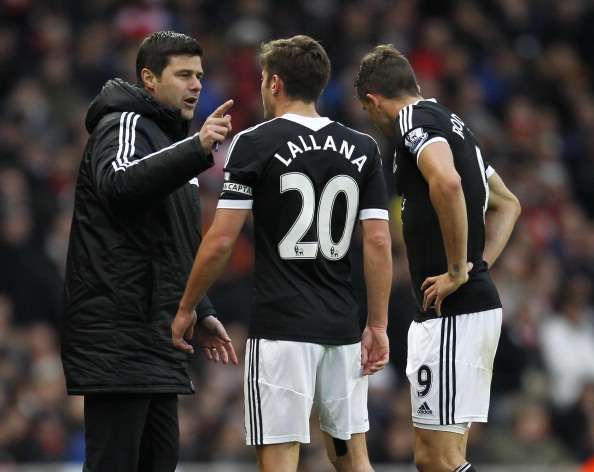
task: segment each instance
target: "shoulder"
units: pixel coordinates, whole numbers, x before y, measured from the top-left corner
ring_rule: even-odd
[[[229,150],[229,155],[232,153],[238,142],[244,143],[252,141],[257,140],[263,136],[265,136],[272,130],[278,126],[279,118],[273,118],[273,119],[260,123],[254,126],[248,128],[236,134],[233,138],[230,145]]]
[[[263,122],[237,133],[232,139],[227,152],[225,163],[225,167],[229,165],[231,159],[235,162],[243,161],[248,155],[251,160],[255,154],[261,154],[257,152],[261,147],[262,141],[269,139],[270,134],[274,134],[274,129],[278,126],[279,118],[274,119]]]
[[[348,136],[352,142],[358,143],[360,147],[368,147],[377,149],[379,153],[379,146],[375,138],[369,134],[362,132],[347,126],[339,122],[335,122],[339,130],[343,132],[345,136]]]
[[[274,118],[263,122],[248,128],[236,134],[233,140],[246,139],[254,139],[267,134],[272,130],[276,129],[282,121],[278,118]]]
[[[95,133],[104,131],[108,129],[116,127],[119,128],[120,126],[125,127],[125,122],[129,112],[111,112],[106,114],[98,121],[96,126],[93,132]]]
[[[158,129],[154,122],[138,113],[130,111],[119,111],[108,113],[101,118],[93,132],[94,134],[107,132],[128,135],[139,130],[149,129],[152,132],[154,128]]]
[[[449,120],[449,111],[441,105],[431,100],[421,100],[403,108],[399,113],[396,120],[396,125],[402,137],[406,136],[409,132],[419,127],[430,126],[439,128],[443,126],[444,122]]]

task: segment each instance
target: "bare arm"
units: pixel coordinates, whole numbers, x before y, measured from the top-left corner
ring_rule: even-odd
[[[444,299],[468,280],[468,272],[472,266],[467,263],[467,253],[468,227],[466,205],[460,177],[455,167],[452,153],[448,144],[444,142],[435,142],[425,147],[418,158],[418,166],[428,184],[430,199],[438,217],[447,260],[448,270],[445,274],[428,277],[420,287],[424,291],[423,310],[427,310],[434,305],[437,314],[441,316],[441,305]]]
[[[454,278],[460,277],[464,274],[467,261],[467,248],[468,228],[466,206],[460,177],[454,165],[453,155],[448,144],[443,142],[436,142],[427,146],[422,152],[418,160],[418,166],[429,186],[430,198],[438,217],[448,264],[448,273]]]
[[[207,290],[220,275],[225,267],[246,218],[250,210],[217,209],[213,222],[201,244],[183,295],[179,305],[181,311],[192,312],[198,303],[204,296]]]
[[[367,291],[368,317],[366,325],[386,329],[388,321],[387,317],[388,303],[392,280],[391,238],[389,232],[389,225],[387,220],[370,219],[362,221],[364,274]]]
[[[225,267],[247,215],[250,210],[224,209],[218,209],[215,214],[215,218],[200,247],[196,258],[176,315],[171,327],[173,344],[176,348],[189,353],[193,353],[193,348],[187,341],[191,340],[196,320],[195,308],[198,303],[205,295],[207,290],[220,275]],[[231,357],[236,359],[229,337],[224,340]]]
[[[517,220],[521,212],[521,207],[518,199],[505,185],[496,172],[488,179],[489,189],[488,211],[486,217],[486,221],[485,248],[483,258],[491,268],[501,253],[508,241]]]
[[[388,306],[392,277],[391,241],[387,220],[374,219],[362,220],[363,246],[363,255],[364,273],[367,290],[367,325],[362,336],[362,351],[361,362],[364,375],[370,375],[382,369],[389,362],[389,340],[387,335],[388,313]]]

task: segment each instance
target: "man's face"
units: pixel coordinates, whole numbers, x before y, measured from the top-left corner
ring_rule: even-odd
[[[160,103],[180,110],[183,118],[189,121],[193,119],[195,109],[198,103],[200,92],[202,88],[201,79],[203,75],[203,71],[200,56],[178,55],[174,56],[170,56],[168,64],[163,70],[161,76],[154,81],[154,88],[151,92],[154,98]]]
[[[394,133],[394,124],[387,113],[384,111],[378,103],[374,103],[370,98],[360,99],[362,107],[369,117],[374,126],[388,138],[392,137]]]
[[[266,70],[262,70],[261,93],[265,120],[271,119],[275,117],[275,102],[274,97],[272,93],[272,79],[271,81],[269,75]]]

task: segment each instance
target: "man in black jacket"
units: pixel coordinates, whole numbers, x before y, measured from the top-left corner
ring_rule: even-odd
[[[136,67],[138,87],[117,79],[109,81],[90,106],[86,119],[86,126],[90,135],[79,170],[65,284],[65,315],[62,332],[62,357],[69,394],[85,395],[86,460],[84,470],[118,472],[175,471],[178,453],[177,394],[188,394],[194,391],[187,369],[188,355],[176,350],[170,343],[170,326],[201,239],[197,175],[213,165],[211,150],[215,143],[223,140],[231,129],[231,117],[225,114],[233,103],[230,99],[210,115],[199,132],[191,137],[187,135],[202,86],[201,48],[194,39],[178,33],[158,32],[146,37],[139,49]],[[209,350],[209,357],[237,364],[237,359],[229,338],[206,297],[197,309],[199,344]]]

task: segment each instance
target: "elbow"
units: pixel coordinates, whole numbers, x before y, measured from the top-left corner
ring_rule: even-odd
[[[522,208],[520,202],[518,198],[514,196],[514,203],[516,215],[516,219],[519,217],[522,211]]]
[[[99,190],[107,199],[109,201],[114,204],[124,204],[137,202],[139,199],[134,190],[130,186],[126,180],[124,175],[117,175],[119,174],[123,174],[123,172],[117,172],[111,176],[111,178],[105,178],[99,182]]]
[[[235,243],[235,239],[229,236],[223,235],[219,235],[214,241],[213,248],[215,253],[219,255],[226,255],[232,251]]]
[[[510,197],[509,202],[510,211],[513,215],[514,219],[514,221],[517,221],[522,211],[521,205],[519,200],[516,196],[512,194]]]
[[[462,193],[462,185],[460,176],[456,173],[457,174],[441,177],[429,183],[431,195],[436,196],[440,196],[446,199],[451,199]]]
[[[364,240],[364,244],[371,247],[375,248],[378,250],[391,254],[391,239],[389,231],[376,231],[365,236]]]

